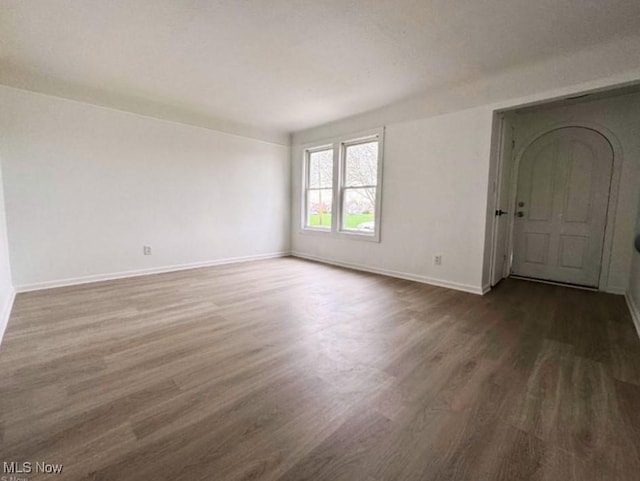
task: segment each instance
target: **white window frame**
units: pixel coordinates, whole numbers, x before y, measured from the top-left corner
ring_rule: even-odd
[[[381,236],[382,177],[384,150],[384,127],[335,138],[330,140],[303,145],[303,154],[301,214],[301,220],[300,233],[363,240],[367,241],[380,242]],[[373,141],[378,141],[378,152],[377,185],[364,187],[376,187],[375,212],[374,220],[376,229],[372,233],[368,233],[342,228],[344,198],[347,190],[354,188],[345,186],[346,149],[350,146],[366,143]],[[307,226],[307,193],[310,188],[308,184],[309,162],[310,154],[329,149],[333,150],[333,178],[332,219],[331,228],[313,227]]]
[[[302,228],[305,230],[325,233],[329,233],[333,230],[333,226],[335,218],[334,212],[335,208],[335,184],[336,172],[335,151],[332,144],[323,143],[323,144],[304,149],[303,187],[302,211]],[[309,165],[310,157],[313,153],[326,151],[331,149],[333,152],[333,167],[332,171],[333,175],[332,190],[332,225],[328,227],[319,227],[307,226],[307,206],[308,192],[312,190],[323,190],[323,188],[315,188],[309,186]]]

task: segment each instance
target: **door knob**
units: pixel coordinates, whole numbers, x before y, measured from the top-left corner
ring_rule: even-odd
[[[523,217],[524,215],[525,214],[521,211],[520,211],[518,212],[517,213],[517,217]]]
[[[503,211],[500,209],[498,210],[496,210],[495,213],[496,216],[500,216],[504,215],[508,213],[507,211]]]

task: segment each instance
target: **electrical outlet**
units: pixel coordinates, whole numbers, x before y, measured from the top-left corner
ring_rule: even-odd
[[[440,266],[442,263],[442,256],[440,255],[435,255],[433,261],[434,261],[434,265]]]
[[[143,255],[147,256],[150,255],[151,255],[151,246],[143,246]]]

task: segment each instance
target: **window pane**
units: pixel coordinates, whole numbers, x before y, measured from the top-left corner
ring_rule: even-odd
[[[374,141],[366,143],[349,146],[346,147],[345,159],[346,163],[345,168],[345,186],[354,186],[377,185],[378,149],[378,141]]]
[[[307,210],[306,225],[310,227],[323,228],[331,229],[332,219],[332,205],[333,189],[322,189],[320,190],[311,190],[307,191]]]
[[[364,233],[371,233],[375,232],[375,210],[376,188],[354,188],[344,190],[343,229],[358,231]]]
[[[309,153],[309,173],[308,186],[314,188],[331,188],[333,180],[333,150],[327,150]]]

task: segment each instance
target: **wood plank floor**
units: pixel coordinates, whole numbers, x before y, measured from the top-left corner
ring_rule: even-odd
[[[496,480],[607,481],[640,479],[640,343],[622,297],[508,279],[484,297],[406,281],[346,270],[291,258],[280,259],[141,277],[18,295],[0,353],[0,461],[41,461],[65,465],[61,475],[28,475],[28,479],[85,480],[271,480],[275,481]]]

